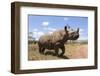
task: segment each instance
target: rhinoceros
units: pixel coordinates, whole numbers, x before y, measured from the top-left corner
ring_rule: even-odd
[[[67,41],[68,40],[77,40],[79,37],[79,29],[78,27],[76,31],[72,31],[68,30],[68,27],[66,26],[65,25],[64,29],[55,31],[51,34],[47,34],[40,37],[38,42],[39,48],[39,52],[42,54],[44,54],[45,49],[52,50],[54,50],[55,54],[55,55],[59,55],[60,56],[61,55],[62,57],[65,52],[65,46],[64,45]],[[60,55],[59,54],[59,49],[63,50],[62,51]]]

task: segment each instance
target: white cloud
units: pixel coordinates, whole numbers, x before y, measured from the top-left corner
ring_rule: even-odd
[[[30,31],[28,34],[29,37],[32,37],[33,35],[32,31],[31,33]]]
[[[43,23],[42,21],[42,26],[47,27],[49,24],[49,22],[45,21]]]
[[[80,36],[78,40],[87,40],[89,38],[85,36],[84,37],[84,33],[86,36],[87,32],[85,32],[85,30],[81,28],[79,31]]]
[[[48,34],[52,34],[54,32],[51,31],[49,32],[48,33]]]
[[[35,28],[34,30],[33,28],[33,31],[37,31],[39,30]]]
[[[81,32],[82,32],[85,30],[83,29],[78,30]]]
[[[66,21],[68,21],[68,18],[66,17],[63,19]]]
[[[33,38],[35,38],[35,40],[39,40],[39,38],[43,35],[47,33],[47,34],[51,34],[57,29],[49,27],[44,27],[44,30],[48,31],[46,33],[42,31],[37,30],[39,29],[34,28],[36,29],[33,29],[32,35],[33,33]],[[46,24],[48,23],[43,23]]]
[[[37,36],[37,32],[33,31],[33,37],[36,38]]]
[[[38,33],[38,37],[39,37],[45,34],[43,33],[45,32],[38,32],[37,35]]]
[[[46,35],[47,34],[51,34],[55,31],[57,30],[57,29],[49,27],[47,27],[43,29],[47,31]]]
[[[36,41],[37,40],[43,35],[44,35],[44,32],[40,31],[33,31],[33,39],[34,37]]]
[[[53,28],[48,27],[47,30],[52,31],[57,31],[55,30],[57,29]]]
[[[84,29],[79,29],[79,33],[80,35],[84,34],[85,29],[84,31]]]

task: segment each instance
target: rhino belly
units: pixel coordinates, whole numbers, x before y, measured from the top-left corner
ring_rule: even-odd
[[[45,47],[45,48],[50,50],[54,49],[54,46],[56,45],[49,43],[51,44],[47,44]]]

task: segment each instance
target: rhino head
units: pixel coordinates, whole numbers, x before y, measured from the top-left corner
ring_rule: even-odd
[[[69,30],[67,26],[65,26],[65,30],[68,36],[68,40],[77,40],[79,37],[79,29],[78,27],[76,31],[72,30],[74,29]]]

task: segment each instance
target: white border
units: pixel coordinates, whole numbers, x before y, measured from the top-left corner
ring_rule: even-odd
[[[20,25],[20,32],[21,30],[20,37],[20,41],[21,39],[20,44],[20,68],[21,70],[30,69],[35,69],[50,68],[68,67],[82,66],[93,65],[94,65],[94,11],[79,10],[63,9],[47,8],[31,7],[21,7],[20,10],[20,18],[21,16]],[[38,61],[28,61],[28,49],[27,51],[28,47],[27,48],[28,44],[28,41],[27,41],[28,36],[27,32],[28,34],[28,24],[27,26],[28,22],[27,17],[28,14],[44,15],[51,15],[66,16],[77,16],[88,17],[88,58],[86,59],[76,59],[60,60],[48,60],[44,61],[46,60]]]

